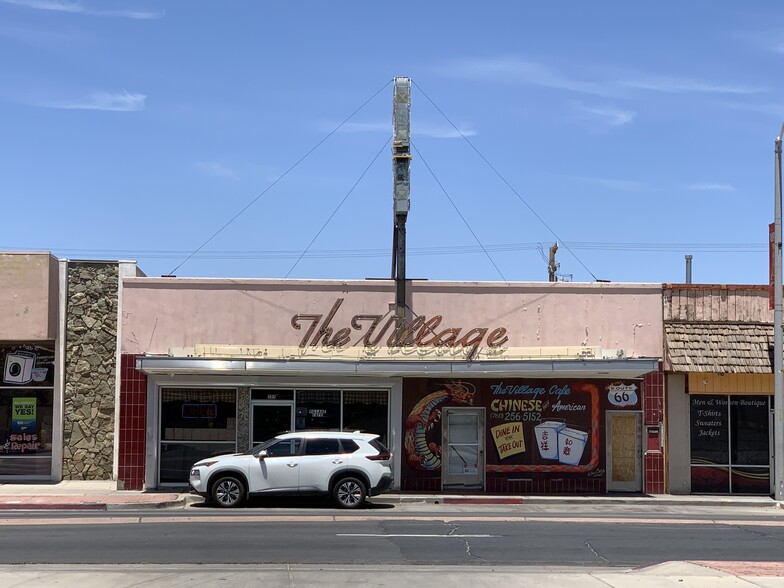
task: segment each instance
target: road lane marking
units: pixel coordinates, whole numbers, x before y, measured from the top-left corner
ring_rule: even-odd
[[[455,534],[390,534],[355,533],[337,533],[336,537],[353,537],[376,538],[495,538],[502,537],[502,535],[480,534],[465,534],[461,535]]]

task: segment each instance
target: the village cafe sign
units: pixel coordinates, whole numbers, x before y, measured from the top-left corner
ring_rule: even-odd
[[[344,300],[338,297],[328,314],[297,314],[292,316],[291,324],[294,329],[305,331],[298,348],[342,350],[357,346],[363,346],[369,355],[375,355],[374,350],[385,347],[391,350],[414,351],[419,355],[431,352],[435,355],[443,354],[443,350],[450,350],[472,360],[483,346],[499,352],[508,340],[507,329],[503,327],[491,329],[484,327],[466,328],[442,325],[444,319],[440,314],[429,317],[417,315],[409,322],[398,325],[397,317],[393,315],[384,320],[387,315],[375,314],[357,314],[350,319],[349,326],[333,324],[333,320]]]

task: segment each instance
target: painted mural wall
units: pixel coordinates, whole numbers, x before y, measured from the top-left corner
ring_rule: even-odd
[[[569,492],[604,492],[606,471],[604,428],[606,411],[619,410],[640,411],[642,404],[642,381],[577,380],[565,379],[538,380],[518,379],[446,380],[406,378],[403,389],[404,455],[402,474],[402,490],[440,490],[442,469],[442,408],[447,407],[484,407],[486,420],[485,435],[485,451],[487,487],[507,488],[516,484],[528,491],[536,491],[537,481],[569,479]],[[466,463],[467,472],[477,467],[477,463]],[[549,487],[542,486],[542,491],[552,491]]]

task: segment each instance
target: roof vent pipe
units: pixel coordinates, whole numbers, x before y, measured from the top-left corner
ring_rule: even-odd
[[[686,284],[692,284],[692,255],[685,255],[686,265]]]

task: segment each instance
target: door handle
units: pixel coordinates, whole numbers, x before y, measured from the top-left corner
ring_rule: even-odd
[[[287,463],[288,467],[293,468],[297,466],[298,464],[295,462],[291,463]]]
[[[343,462],[343,460],[341,459],[335,459],[331,462],[334,464],[342,464]]]

